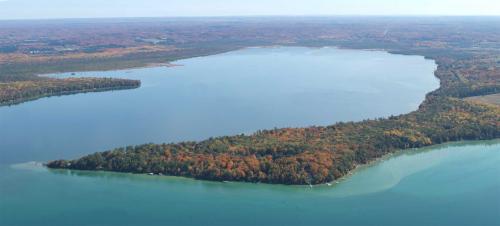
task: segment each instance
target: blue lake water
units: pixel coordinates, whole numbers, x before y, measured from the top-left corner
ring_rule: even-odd
[[[149,142],[172,142],[184,140],[200,140],[213,136],[249,133],[259,129],[331,124],[338,121],[360,120],[405,113],[416,109],[426,93],[438,87],[438,82],[433,75],[435,63],[418,56],[393,55],[379,51],[344,50],[332,48],[251,48],[218,55],[182,60],[174,63],[184,66],[148,68],[118,71],[77,73],[77,76],[102,76],[141,79],[143,86],[138,89],[47,98],[10,107],[0,107],[0,225],[275,225],[500,225],[500,141],[457,143],[404,152],[387,158],[371,166],[362,167],[353,175],[333,186],[308,187],[238,183],[219,183],[179,178],[100,172],[49,170],[36,163],[58,158],[75,158],[86,154],[119,146]],[[53,75],[64,78],[71,74]]]
[[[379,51],[344,50],[332,48],[252,48],[211,56],[188,59],[175,62],[179,67],[159,67],[117,71],[77,73],[78,76],[122,77],[142,80],[142,87],[137,89],[46,98],[11,107],[0,107],[0,163],[12,163],[50,160],[56,158],[75,158],[87,153],[123,146],[153,142],[157,143],[204,139],[214,136],[250,133],[260,129],[271,129],[275,127],[295,127],[317,125],[329,125],[339,121],[359,120],[400,114],[415,110],[423,100],[426,93],[437,88],[440,84],[433,74],[436,67],[435,63],[420,56],[394,55]],[[55,77],[68,77],[70,73]]]

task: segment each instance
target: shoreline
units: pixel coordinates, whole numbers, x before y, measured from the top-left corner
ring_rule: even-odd
[[[341,45],[325,45],[317,46],[298,43],[292,44],[263,45],[249,46],[243,46],[232,49],[219,51],[215,51],[214,53],[196,55],[192,56],[180,57],[176,59],[163,62],[158,62],[142,63],[145,65],[139,66],[125,66],[123,67],[119,66],[108,69],[100,70],[93,70],[91,69],[87,70],[59,71],[47,73],[43,73],[35,74],[35,76],[43,77],[47,77],[51,78],[50,75],[67,73],[98,72],[121,71],[149,68],[162,67],[181,67],[186,65],[174,63],[182,60],[186,60],[190,59],[203,57],[214,56],[231,52],[247,49],[257,49],[261,48],[263,49],[284,48],[289,47],[318,49],[325,48],[332,48],[342,50],[373,51],[384,52],[390,54],[406,56],[419,56],[423,57],[427,60],[432,60],[438,66],[439,66],[436,60],[432,58],[425,58],[427,57],[422,55],[416,54],[408,54],[397,52],[392,52],[396,50],[381,48],[357,48],[345,47]],[[434,73],[434,77],[438,78],[435,74],[437,67]]]
[[[81,94],[97,92],[101,92],[114,91],[132,89],[139,88],[140,84],[137,86],[126,86],[112,87],[104,88],[88,89],[73,91],[63,91],[59,93],[51,94],[47,94],[26,98],[22,98],[7,102],[0,102],[0,107],[9,107],[21,104],[32,101],[34,101],[45,98],[64,96],[70,95]]]
[[[354,176],[361,171],[368,170],[376,165],[381,164],[385,161],[405,155],[410,155],[436,151],[435,149],[450,147],[458,147],[463,145],[470,146],[482,144],[489,145],[494,145],[500,143],[500,138],[488,140],[457,141],[452,141],[418,148],[406,149],[398,149],[398,150],[375,159],[365,164],[359,164],[345,175],[333,181],[319,184],[314,184],[310,185],[304,184],[289,184],[273,183],[257,182],[235,181],[228,181],[208,180],[189,177],[169,175],[161,174],[163,175],[156,174],[124,172],[101,170],[89,170],[67,169],[51,168],[46,166],[44,162],[33,161],[11,164],[8,166],[35,165],[39,169],[38,167],[50,170],[63,171],[90,173],[108,173],[120,175],[130,175],[150,177],[172,178],[186,180],[198,181],[221,184],[231,183],[248,184],[256,185],[261,184],[268,186],[272,186],[295,187],[308,189],[315,188],[334,188]]]
[[[416,154],[423,153],[431,151],[435,151],[431,149],[445,148],[449,146],[453,147],[463,145],[477,145],[477,143],[487,143],[492,142],[496,143],[496,142],[500,143],[500,138],[494,138],[496,139],[484,140],[471,140],[453,141],[437,144],[435,144],[418,148],[404,149],[399,149],[394,152],[389,153],[380,157],[376,158],[365,164],[357,164],[349,173],[338,179],[328,183],[334,183],[338,180],[341,184],[343,180],[347,180],[361,170],[369,169],[371,167],[379,164],[384,161],[404,155],[409,154]],[[328,184],[319,184],[314,186],[323,186]]]
[[[463,141],[453,141],[419,148],[407,149],[401,149],[378,158],[366,164],[360,164],[350,171],[351,173],[344,176],[336,180],[325,183],[312,185],[313,188],[324,188],[329,187],[334,188],[354,176],[361,171],[368,170],[372,167],[383,163],[384,161],[393,159],[405,155],[412,155],[435,151],[434,149],[438,149],[450,147],[470,146],[477,145],[495,145],[500,143],[500,138],[489,140]],[[16,169],[29,170],[37,170],[48,169],[49,171],[54,170],[90,173],[94,172],[97,173],[108,173],[122,175],[151,176],[166,178],[172,178],[186,180],[198,181],[222,184],[227,183],[254,184],[263,184],[269,186],[282,186],[287,187],[310,188],[310,185],[294,185],[278,184],[257,182],[231,181],[223,182],[225,181],[206,180],[189,177],[162,175],[156,174],[152,175],[145,173],[131,173],[100,170],[88,170],[66,169],[54,169],[47,167],[43,161],[28,161],[26,162],[22,162],[3,165]]]

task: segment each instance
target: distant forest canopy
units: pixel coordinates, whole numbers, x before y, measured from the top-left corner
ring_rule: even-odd
[[[250,18],[246,19],[220,19],[173,21],[159,19],[151,21],[123,22],[109,21],[88,23],[82,22],[68,26],[61,22],[9,24],[0,24],[0,37],[14,37],[9,39],[0,39],[0,46],[16,46],[0,55],[0,80],[7,84],[32,82],[46,86],[36,74],[57,72],[102,70],[146,66],[152,63],[162,63],[184,58],[214,54],[251,46],[274,45],[308,46],[312,47],[329,46],[358,49],[383,49],[392,53],[418,55],[435,60],[439,66],[435,73],[441,82],[440,88],[428,94],[418,110],[407,114],[384,119],[337,123],[327,127],[289,128],[259,131],[251,135],[241,135],[213,138],[199,142],[184,142],[173,144],[150,144],[128,147],[92,154],[76,160],[61,160],[49,162],[48,167],[87,170],[104,170],[137,173],[157,173],[220,181],[226,180],[290,184],[315,184],[329,182],[345,175],[357,165],[366,163],[396,150],[420,147],[451,141],[465,140],[492,139],[500,137],[500,111],[498,106],[463,101],[459,98],[496,93],[500,93],[500,20],[481,18],[306,18],[270,19]],[[60,32],[59,27],[65,27],[65,32]]]

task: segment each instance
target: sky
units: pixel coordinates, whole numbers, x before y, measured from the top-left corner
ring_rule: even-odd
[[[23,19],[85,18],[130,17],[190,17],[213,16],[283,16],[290,15],[300,16],[319,15],[324,16],[347,15],[491,15],[500,16],[500,0],[0,0],[0,20]]]

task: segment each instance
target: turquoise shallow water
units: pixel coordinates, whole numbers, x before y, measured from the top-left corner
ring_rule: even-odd
[[[500,225],[500,141],[449,144],[427,149],[413,150],[385,159],[378,164],[358,169],[354,175],[333,186],[318,186],[314,187],[196,181],[182,178],[95,172],[48,170],[35,163],[60,158],[75,158],[92,152],[120,146],[150,142],[173,142],[181,140],[198,140],[213,136],[247,133],[264,128],[292,126],[327,125],[337,121],[359,120],[403,113],[416,109],[426,93],[438,87],[438,82],[433,76],[434,62],[415,56],[393,55],[378,51],[341,50],[332,48],[253,48],[212,56],[182,60],[176,63],[184,66],[169,68],[150,68],[119,71],[77,73],[77,76],[105,76],[141,79],[144,84],[140,89],[46,98],[11,107],[0,107],[0,225],[296,225]],[[63,77],[71,74],[53,75]]]
[[[412,150],[384,160],[372,166],[361,168],[352,176],[330,187],[325,185],[312,187],[256,184],[207,182],[181,178],[99,172],[48,170],[32,163],[4,166],[0,170],[0,225],[498,225],[500,210],[500,140],[487,142],[457,143],[418,150]]]

